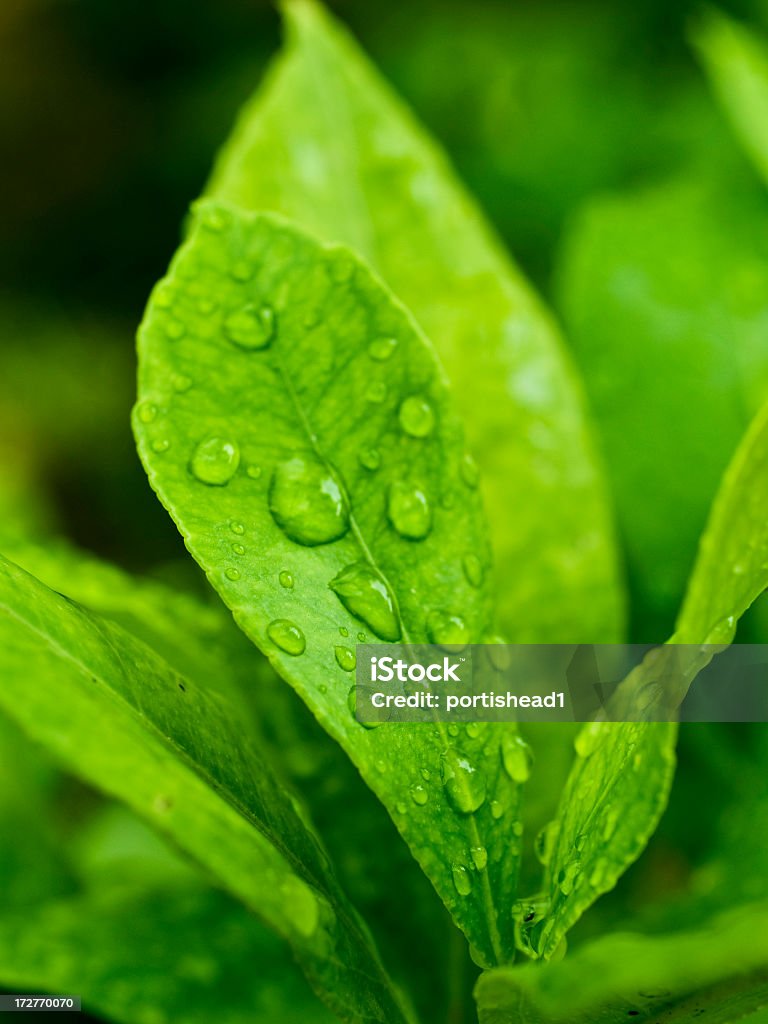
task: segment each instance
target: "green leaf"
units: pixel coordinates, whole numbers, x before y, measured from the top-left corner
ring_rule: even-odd
[[[339,741],[384,804],[446,904],[487,963],[501,962],[511,954],[511,924],[504,935],[504,908],[514,897],[519,847],[514,831],[519,788],[503,771],[499,747],[509,728],[483,727],[455,742],[444,725],[420,724],[364,729],[349,708],[357,640],[464,641],[483,637],[490,625],[490,596],[474,569],[487,570],[488,555],[474,465],[464,458],[462,435],[432,351],[403,308],[347,249],[321,246],[284,222],[208,203],[153,298],[140,333],[139,403],[134,418],[139,450],[151,482],[184,535],[187,545],[246,632],[304,699],[324,727]],[[454,755],[476,768],[477,807],[440,785]],[[254,314],[270,336],[256,348],[244,346],[240,330],[255,323]],[[488,870],[472,872],[470,848],[486,847]],[[459,894],[453,878],[468,871],[472,892]],[[180,393],[173,385],[180,375],[194,383]],[[201,312],[199,303],[215,304],[215,311]],[[380,359],[382,341],[391,353]]]
[[[692,41],[715,93],[728,117],[743,148],[764,180],[768,181],[768,46],[764,38],[714,8],[710,8],[697,24],[692,33]]]
[[[714,502],[676,628],[675,640],[679,643],[728,643],[733,639],[737,621],[768,586],[768,522],[765,511],[768,500],[768,404],[756,416],[728,467]]]
[[[348,36],[317,4],[296,0],[285,5],[288,45],[261,89],[243,111],[236,130],[220,156],[209,187],[210,194],[253,210],[273,210],[287,215],[322,238],[349,244],[376,268],[430,336],[455,388],[455,401],[466,422],[469,442],[482,471],[482,485],[494,543],[501,628],[518,642],[616,640],[622,630],[622,597],[604,488],[585,418],[581,393],[554,324],[502,247],[438,149]]]
[[[561,305],[599,425],[614,492],[633,591],[636,638],[658,643],[671,632],[714,492],[732,454],[750,420],[768,394],[765,296],[768,285],[768,216],[764,196],[745,187],[687,179],[591,203],[576,221],[564,247],[559,274]]]
[[[716,1024],[730,1024],[765,1005],[768,995],[768,904],[761,903],[735,909],[712,920],[704,929],[658,936],[616,934],[600,938],[558,963],[499,969],[483,974],[476,989],[481,1024],[624,1024],[627,1020],[647,1024],[662,1021],[680,1024],[702,1020]]]
[[[222,700],[192,680],[183,678],[148,648],[121,629],[51,591],[13,564],[0,558],[0,619],[3,683],[0,706],[73,771],[107,793],[122,800],[200,862],[225,887],[291,943],[296,956],[319,995],[345,1020],[406,1021],[407,1017],[382,968],[365,929],[339,891],[324,854],[288,796],[275,783]]]
[[[0,919],[0,986],[13,991],[83,994],[83,1009],[122,1024],[209,1024],[213,1020],[226,1020],[228,1024],[326,1024],[336,1020],[314,997],[281,944],[235,901],[216,891],[189,885],[170,889],[103,886],[71,898],[1,914]]]

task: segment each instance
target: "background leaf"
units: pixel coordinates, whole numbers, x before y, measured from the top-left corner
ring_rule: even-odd
[[[229,716],[226,704],[188,679],[183,679],[153,652],[108,621],[97,618],[49,590],[3,558],[0,567],[4,685],[0,697],[4,709],[73,770],[113,796],[122,799],[201,862],[225,886],[288,940],[315,988],[343,1019],[353,1021],[366,1016],[383,1021],[407,1019],[361,924],[340,893],[322,851],[289,798],[276,784]],[[31,674],[39,681],[34,689],[27,686]]]
[[[373,264],[432,339],[455,387],[455,399],[479,464],[495,553],[500,624],[517,642],[615,640],[620,635],[623,613],[612,531],[603,484],[587,427],[580,390],[553,322],[506,254],[438,150],[343,30],[315,3],[293,0],[285,5],[289,36],[286,51],[242,114],[234,134],[221,153],[208,191],[251,210],[277,210],[324,239],[347,243]]]

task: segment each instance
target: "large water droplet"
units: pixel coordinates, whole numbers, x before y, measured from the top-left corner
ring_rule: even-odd
[[[430,532],[432,519],[429,504],[426,496],[421,489],[399,481],[395,481],[390,488],[388,500],[388,514],[390,521],[397,532],[405,538],[412,540],[422,539]]]
[[[214,436],[200,443],[195,450],[190,463],[190,468],[194,476],[202,483],[212,486],[221,486],[227,484],[235,474],[238,468],[240,460],[240,453],[238,445],[230,439]]]
[[[301,544],[311,546],[328,543],[344,535],[349,527],[349,509],[342,488],[330,469],[314,458],[297,455],[277,465],[274,471],[269,489],[269,509],[275,521],[289,538]]]
[[[257,306],[249,304],[227,315],[223,324],[224,332],[229,340],[238,347],[250,350],[263,349],[269,345],[275,335],[275,314],[271,306],[267,305]]]
[[[465,622],[460,616],[447,611],[437,610],[429,614],[427,622],[427,631],[431,642],[437,645],[450,650],[457,650],[462,648],[470,642],[470,632]]]
[[[454,885],[458,894],[464,897],[468,896],[472,890],[472,878],[466,867],[463,864],[457,863],[452,864],[452,874]]]
[[[443,755],[441,761],[441,777],[449,802],[459,814],[471,814],[478,810],[486,799],[486,784],[484,775],[472,764],[468,758],[454,748],[450,748]]]
[[[417,805],[422,806],[426,805],[429,799],[429,795],[426,788],[419,784],[416,784],[410,787],[410,793],[413,800]]]
[[[354,651],[342,645],[337,645],[334,650],[336,660],[339,666],[345,671],[349,672],[354,671],[356,664],[356,656]]]
[[[268,625],[267,632],[269,637],[275,645],[289,655],[296,656],[303,654],[306,648],[305,636],[299,627],[289,620],[285,619],[275,619]]]
[[[349,710],[355,720],[366,729],[371,730],[382,724],[382,722],[359,722],[356,715],[356,709],[358,690],[358,686],[353,686],[349,691],[347,701]]]
[[[533,761],[533,754],[529,745],[517,734],[505,733],[502,738],[501,745],[501,751],[502,763],[506,772],[511,779],[518,783],[524,783],[528,780]]]
[[[368,347],[368,352],[371,358],[378,361],[386,361],[391,357],[398,344],[397,339],[392,337],[382,337],[371,342]]]
[[[397,641],[400,636],[400,629],[393,596],[383,578],[365,562],[357,562],[346,567],[328,584],[347,610],[368,625],[373,632],[382,639],[391,642]]]
[[[417,438],[425,438],[434,430],[435,418],[431,405],[424,399],[418,396],[411,396],[403,401],[399,410],[399,422],[404,432],[410,436]]]

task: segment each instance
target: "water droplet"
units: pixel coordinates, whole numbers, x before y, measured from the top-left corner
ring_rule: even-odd
[[[342,637],[348,637],[349,635],[349,631],[346,627],[342,626],[340,627],[339,628],[339,632]]]
[[[230,526],[231,531],[237,535],[243,535],[245,531],[245,528],[243,524],[237,521],[231,521]]]
[[[556,821],[551,821],[538,832],[534,841],[534,853],[541,864],[545,866],[550,862],[554,849],[558,829]]]
[[[274,310],[268,305],[256,306],[252,304],[248,304],[228,315],[223,324],[223,330],[229,341],[241,348],[251,350],[257,350],[266,348],[272,340],[275,334],[275,317]]]
[[[234,263],[229,271],[234,280],[243,283],[251,279],[253,275],[253,268],[249,262],[245,260],[239,260]]]
[[[386,361],[391,357],[398,344],[398,339],[391,337],[384,337],[373,340],[369,345],[368,350],[369,356],[376,361]]]
[[[468,758],[454,748],[450,748],[443,755],[441,761],[441,777],[449,802],[459,814],[471,814],[478,810],[486,799],[486,782],[483,774],[473,766]]]
[[[240,570],[234,567],[230,567],[225,570],[225,577],[229,580],[234,582],[240,579],[241,575]]]
[[[366,448],[359,450],[358,459],[362,467],[373,472],[379,468],[381,460],[379,451],[375,448]]]
[[[410,793],[413,800],[417,805],[422,806],[426,805],[429,799],[429,794],[425,787],[424,787],[419,784],[411,785]]]
[[[173,378],[173,387],[176,392],[180,394],[186,393],[191,387],[193,383],[192,379],[188,376],[184,375],[175,375]]]
[[[201,298],[197,304],[198,311],[205,316],[209,316],[218,308],[218,304],[214,301],[208,298]]]
[[[418,396],[411,396],[403,401],[399,410],[399,422],[404,432],[413,438],[425,438],[434,430],[435,418],[431,405],[425,400]]]
[[[559,887],[562,894],[567,897],[572,893],[581,870],[577,862],[572,861],[567,865],[565,869],[561,870],[558,876]]]
[[[602,837],[605,842],[611,839],[616,830],[618,823],[619,813],[615,807],[609,807],[606,811],[605,819],[602,831]]]
[[[344,646],[339,645],[335,647],[334,651],[336,660],[339,666],[345,671],[349,672],[354,671],[356,664],[356,656],[354,651]]]
[[[423,539],[430,532],[432,519],[431,512],[427,498],[422,490],[400,481],[395,481],[390,488],[388,499],[388,516],[392,525],[399,534],[406,539],[415,540]]]
[[[466,867],[459,863],[452,864],[452,874],[454,885],[458,894],[464,897],[468,896],[471,892],[472,888],[472,879]]]
[[[460,467],[461,476],[465,484],[471,488],[476,488],[479,481],[479,471],[476,463],[471,454],[467,453],[462,460]]]
[[[169,339],[174,341],[179,340],[186,334],[186,328],[184,324],[174,318],[169,318],[165,324],[165,331],[166,335]]]
[[[463,558],[462,565],[465,576],[470,585],[474,587],[478,587],[483,583],[484,571],[481,560],[475,554],[468,554]]]
[[[407,805],[404,802],[400,801],[396,803],[396,809],[399,814],[404,815],[406,814],[408,809]]]
[[[467,724],[465,728],[467,735],[470,739],[475,739],[480,735],[481,731],[481,727],[479,723],[473,722]]]
[[[609,861],[605,858],[599,858],[595,863],[589,878],[589,882],[592,887],[596,889],[601,889],[606,885],[609,875]]]
[[[175,298],[175,291],[171,285],[166,282],[161,282],[155,289],[152,295],[152,300],[155,306],[161,309],[168,309],[174,304]]]
[[[460,731],[459,727],[456,723],[452,723],[447,726],[447,731],[450,736],[454,738],[458,736]]]
[[[329,543],[343,536],[349,528],[349,511],[346,499],[339,483],[329,468],[313,457],[296,456],[277,465],[274,471],[269,489],[269,507],[274,520],[290,539],[307,546]]]
[[[326,694],[328,689],[327,685],[323,683],[320,683],[317,688],[319,693],[324,694]]]
[[[149,424],[156,418],[157,412],[157,406],[150,402],[141,402],[137,409],[138,417],[141,423],[145,424]]]
[[[375,382],[371,383],[366,392],[366,397],[368,401],[377,404],[384,402],[387,394],[387,389],[385,384],[379,380]]]
[[[501,745],[501,751],[502,763],[507,774],[513,781],[521,784],[526,782],[529,778],[533,760],[533,753],[530,747],[519,734],[505,733],[502,738]]]
[[[348,707],[355,721],[358,721],[356,714],[357,693],[358,687],[354,686],[349,690],[347,701]],[[365,728],[371,730],[384,723],[378,722],[357,722]]]
[[[245,548],[243,544],[239,543],[233,543],[231,546],[232,552],[238,555],[243,555],[245,552]]]
[[[279,573],[278,579],[281,586],[286,589],[293,589],[294,585],[294,576],[289,572],[284,570]]]
[[[375,768],[380,774],[384,774],[387,770],[387,766],[385,761],[379,758],[375,763]]]
[[[453,650],[461,649],[469,643],[470,639],[469,629],[464,621],[460,616],[444,611],[437,610],[430,613],[427,622],[427,631],[431,642],[446,649]]]
[[[306,648],[305,636],[299,627],[289,620],[285,619],[276,619],[269,624],[267,631],[269,637],[275,645],[289,655],[296,656],[303,654]]]
[[[197,447],[192,457],[190,468],[194,476],[202,483],[212,486],[221,486],[227,484],[235,474],[238,468],[240,460],[239,447],[235,442],[225,438],[214,436],[200,443]]]
[[[487,864],[488,858],[487,849],[483,846],[476,846],[471,848],[470,853],[474,864],[477,870],[480,871],[484,870]]]
[[[499,820],[505,813],[505,809],[503,805],[500,801],[494,799],[491,802],[490,807],[492,816],[495,820]]]
[[[222,232],[229,224],[229,216],[224,210],[208,207],[202,210],[199,214],[199,218],[202,225],[210,231],[216,233]]]
[[[260,466],[253,465],[249,465],[246,470],[246,474],[250,479],[255,480],[259,479],[262,475],[262,470]]]
[[[384,579],[365,562],[357,562],[346,567],[328,584],[347,610],[368,625],[374,634],[384,640],[394,642],[400,638],[400,628],[393,597]]]
[[[363,632],[358,632],[357,635],[357,639],[360,643],[364,643],[366,640],[366,634]]]
[[[152,442],[151,447],[154,452],[160,454],[167,452],[170,447],[170,442],[166,437],[161,439],[158,439]]]
[[[578,755],[583,758],[587,758],[593,753],[600,743],[604,734],[601,721],[594,721],[584,725],[574,739],[574,747]]]
[[[319,905],[311,889],[300,879],[289,876],[280,884],[280,893],[287,918],[298,932],[307,939],[317,930],[320,914]]]

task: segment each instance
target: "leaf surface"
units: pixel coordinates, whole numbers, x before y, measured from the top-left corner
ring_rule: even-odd
[[[340,893],[323,851],[286,794],[278,787],[220,698],[180,675],[150,649],[107,620],[98,618],[47,588],[13,564],[0,559],[0,618],[3,676],[0,705],[71,770],[127,804],[205,866],[217,880],[287,940],[318,993],[345,1020],[405,1021],[409,1019],[385,974],[363,925]]]
[[[768,905],[760,903],[728,911],[697,931],[656,935],[614,934],[593,941],[559,963],[499,969],[483,974],[475,990],[481,1024],[618,1024],[630,1020],[646,1024],[691,1024],[698,1020],[730,1024],[765,1006],[768,999]]]
[[[317,4],[296,0],[285,5],[288,45],[263,86],[242,112],[237,128],[219,158],[208,193],[252,210],[273,210],[289,216],[321,238],[348,244],[375,267],[432,339],[455,389],[455,402],[465,420],[471,448],[479,464],[495,554],[500,622],[505,633],[518,642],[614,641],[620,637],[622,599],[604,487],[586,422],[580,389],[553,322],[505,252],[440,151],[342,28]]]
[[[300,694],[324,727],[343,746],[385,806],[444,901],[486,962],[502,962],[511,953],[511,934],[501,935],[504,908],[514,897],[519,845],[515,833],[518,786],[503,770],[499,746],[514,727],[482,727],[458,738],[430,723],[364,729],[351,712],[356,645],[361,640],[460,643],[485,636],[491,624],[487,545],[474,464],[465,458],[462,434],[432,350],[406,312],[348,250],[319,244],[281,220],[208,203],[151,302],[140,335],[140,400],[134,419],[140,453],[153,486],[181,529],[189,548],[244,630]],[[243,312],[269,320],[269,340],[252,348],[237,338]],[[195,461],[211,447],[223,454],[224,479],[212,484],[209,467]],[[484,848],[487,868],[473,869],[472,848]],[[193,383],[181,392],[172,385],[179,376]],[[198,303],[214,303],[217,309],[202,314]]]

